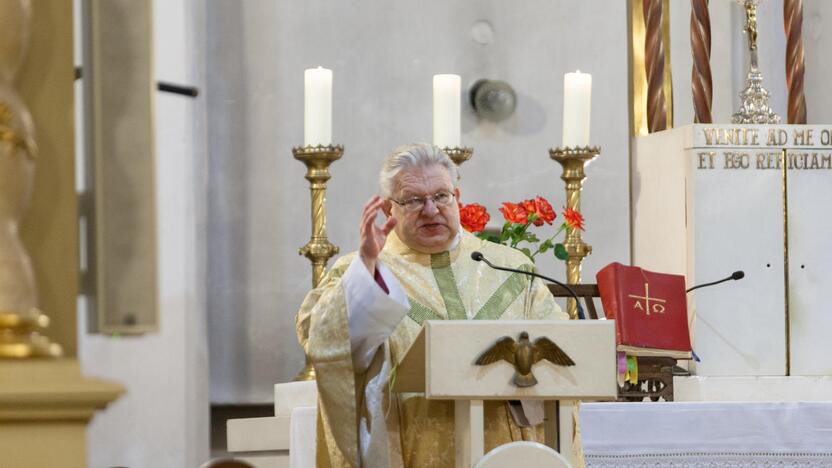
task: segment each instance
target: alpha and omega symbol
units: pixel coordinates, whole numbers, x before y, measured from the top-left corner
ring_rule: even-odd
[[[664,313],[666,308],[665,306],[666,300],[649,296],[649,284],[645,282],[644,287],[645,289],[644,296],[633,295],[633,294],[628,295],[629,298],[635,299],[633,309],[643,311],[648,317],[651,313]]]

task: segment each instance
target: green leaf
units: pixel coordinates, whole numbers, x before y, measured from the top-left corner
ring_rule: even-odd
[[[568,253],[565,247],[562,243],[557,243],[555,246],[554,250],[554,254],[556,258],[560,259],[565,261],[568,257]]]
[[[551,240],[547,240],[540,244],[538,250],[540,253],[544,253],[549,250],[552,246],[552,244]]]
[[[508,240],[511,236],[511,228],[512,224],[508,222],[506,222],[503,226],[499,237],[500,239],[500,243],[503,243]]]
[[[533,233],[528,232],[524,234],[523,240],[525,240],[531,243],[535,243],[539,241],[538,237]]]
[[[532,260],[533,260],[533,256],[531,254],[530,250],[527,248],[520,248],[522,249],[518,249],[522,252],[528,257]]]
[[[500,244],[502,244],[501,238],[497,236],[492,234],[489,234],[485,236],[485,240],[495,243]]]

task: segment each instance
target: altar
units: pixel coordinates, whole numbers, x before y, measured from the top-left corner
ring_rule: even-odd
[[[701,466],[721,466],[752,467],[768,466],[819,467],[832,466],[832,401],[819,401],[824,397],[818,394],[818,401],[772,401],[620,403],[583,403],[580,415],[585,458],[588,467]],[[314,467],[315,439],[315,406],[294,408],[289,417],[285,416],[286,408],[279,409],[282,416],[233,421],[229,423],[229,448],[258,468],[299,468]],[[295,394],[307,401],[316,394],[313,381],[284,384],[295,389]]]
[[[682,402],[639,404],[625,403],[587,403],[582,406],[581,417],[587,467],[713,467],[717,466],[748,467],[786,466],[791,467],[823,467],[832,465],[832,402]]]
[[[719,279],[738,269],[745,271],[744,280],[694,292],[687,298],[694,350],[702,360],[691,367],[696,377],[681,384],[688,388],[719,384],[727,392],[721,397],[734,400],[733,392],[745,393],[755,391],[741,386],[760,381],[738,378],[755,376],[782,377],[784,386],[790,376],[829,376],[832,370],[824,357],[832,350],[826,331],[832,324],[827,305],[831,301],[829,231],[825,210],[832,198],[829,180],[832,168],[831,133],[826,125],[729,125],[695,124],[636,138],[634,160],[633,263],[648,269],[685,275],[689,286]],[[813,386],[793,385],[792,391],[814,393]]]

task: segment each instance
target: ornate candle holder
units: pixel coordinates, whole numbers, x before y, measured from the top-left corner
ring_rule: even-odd
[[[473,148],[465,147],[443,147],[442,149],[454,162],[458,166],[467,161],[473,156]]]
[[[585,166],[600,154],[600,147],[579,147],[555,148],[549,150],[550,157],[562,165],[563,171],[561,178],[566,184],[566,207],[580,212],[580,207],[582,184],[586,177],[585,172]],[[581,266],[583,258],[592,253],[592,247],[583,241],[581,235],[581,229],[569,229],[564,243],[568,256],[566,262],[568,284],[579,284],[581,280]],[[567,310],[570,319],[577,319],[577,305],[573,299],[568,299]]]
[[[317,287],[324,274],[327,261],[339,252],[339,248],[329,241],[326,234],[326,190],[327,182],[330,178],[329,165],[342,157],[343,147],[339,145],[317,146],[296,147],[292,149],[294,157],[307,166],[307,173],[305,177],[310,183],[312,232],[310,241],[304,246],[299,249],[299,254],[306,256],[312,264],[312,284],[313,288]],[[314,368],[309,361],[307,355],[304,369],[295,377],[295,381],[304,380],[315,380]],[[304,331],[301,345],[304,349],[308,335],[308,330]]]
[[[30,259],[18,235],[19,220],[25,209],[33,186],[37,147],[32,137],[31,118],[28,109],[10,89],[0,89],[0,227],[0,316],[0,359],[12,359],[42,357],[59,357],[62,353],[62,348],[40,333],[49,323],[49,318],[36,308],[36,287]]]

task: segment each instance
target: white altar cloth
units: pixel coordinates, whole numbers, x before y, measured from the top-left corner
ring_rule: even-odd
[[[832,467],[832,401],[826,402],[720,402],[584,403],[581,410],[581,424],[587,467],[770,467]]]
[[[587,467],[709,467],[832,467],[832,401],[826,402],[697,402],[583,403],[581,407],[581,428]],[[315,408],[297,408],[292,412],[291,468],[314,467]]]

